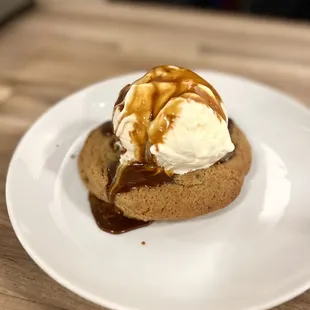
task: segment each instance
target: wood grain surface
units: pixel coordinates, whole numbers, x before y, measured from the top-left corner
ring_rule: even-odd
[[[136,70],[145,69],[160,64],[177,64],[193,68],[198,67],[230,72],[261,81],[283,90],[299,99],[310,107],[310,25],[297,23],[266,20],[250,17],[235,16],[168,8],[126,4],[118,4],[95,0],[41,0],[36,7],[0,29],[0,310],[84,310],[103,309],[84,300],[65,289],[52,280],[37,267],[20,245],[11,227],[5,204],[5,179],[10,158],[18,141],[27,129],[38,117],[58,100],[82,87],[109,77]],[[310,310],[310,290],[297,298],[274,309],[281,310]]]

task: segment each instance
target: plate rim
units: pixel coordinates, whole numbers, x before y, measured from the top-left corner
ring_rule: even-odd
[[[86,86],[64,97],[49,107],[28,127],[19,140],[13,151],[8,167],[5,184],[5,193],[6,205],[10,221],[15,234],[23,248],[39,268],[56,282],[77,295],[91,302],[101,306],[116,310],[143,310],[145,309],[127,307],[108,300],[104,297],[100,297],[73,284],[68,280],[48,265],[45,261],[40,259],[36,253],[28,243],[27,239],[19,229],[13,209],[13,203],[10,198],[12,172],[14,163],[22,146],[28,138],[31,133],[44,121],[48,114],[72,98],[87,92],[91,89],[99,86],[105,82],[109,82],[115,80],[143,74],[147,71],[139,70],[122,74],[113,76]],[[310,117],[310,109],[300,100],[284,91],[260,81],[254,80],[241,75],[215,70],[209,70],[201,68],[192,69],[199,74],[213,74],[222,77],[227,77],[261,87],[278,95],[286,98],[294,108],[300,109]],[[272,308],[288,301],[307,291],[310,287],[310,278],[305,284],[295,288],[294,290],[290,290],[290,293],[284,294],[269,301],[247,308],[240,310],[262,310]]]

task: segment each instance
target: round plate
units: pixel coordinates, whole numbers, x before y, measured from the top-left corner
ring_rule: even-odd
[[[310,169],[310,115],[307,109],[289,97],[268,87],[239,77],[213,72],[197,70],[197,72],[211,82],[220,92],[230,115],[246,134],[250,141],[253,151],[253,164],[238,199],[224,210],[191,220],[174,222],[159,222],[147,227],[121,235],[111,235],[99,230],[91,214],[87,199],[87,193],[79,178],[76,157],[89,131],[101,123],[111,118],[113,104],[121,88],[141,76],[141,72],[115,78],[89,87],[61,101],[40,118],[23,138],[16,150],[9,169],[6,194],[9,213],[14,229],[22,245],[38,265],[59,283],[83,297],[103,306],[119,310],[189,310],[225,310],[262,309],[269,308],[292,298],[310,287],[310,201],[309,197]]]

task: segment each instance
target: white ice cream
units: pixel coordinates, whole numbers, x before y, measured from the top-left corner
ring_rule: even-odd
[[[155,128],[161,131],[163,127],[161,122],[171,113],[171,107],[177,106],[177,112],[168,130],[165,130],[160,143],[150,145],[150,151],[155,157],[158,165],[165,170],[177,174],[182,174],[199,169],[207,168],[211,166],[222,158],[228,153],[234,150],[234,146],[231,140],[227,125],[228,118],[226,110],[222,102],[217,103],[225,115],[225,119],[212,109],[198,94],[192,93],[186,94],[179,97],[170,97],[153,120],[149,122],[146,118],[144,119],[147,132],[149,136],[149,141],[153,141],[151,135]],[[137,98],[134,94],[145,90],[146,96],[141,99],[141,110],[147,106],[147,100],[151,100],[149,94],[153,92],[152,83],[142,83],[141,81],[137,84],[132,84],[123,102],[123,110],[116,108],[113,117],[113,123],[116,136],[119,138],[121,146],[125,151],[120,160],[122,164],[129,164],[140,160],[137,154],[141,146],[132,139],[133,133],[136,127],[138,119],[136,113],[128,113],[130,107]],[[215,100],[216,98],[212,90],[204,85],[197,86]],[[161,88],[165,91],[170,84],[162,83]]]

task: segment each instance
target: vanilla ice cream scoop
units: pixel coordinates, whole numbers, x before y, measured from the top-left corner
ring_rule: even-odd
[[[144,76],[122,90],[115,105],[113,117],[113,123],[114,131],[119,140],[121,151],[120,163],[124,165],[129,165],[133,163],[142,163],[159,168],[170,174],[182,174],[192,171],[209,167],[234,150],[234,146],[231,140],[228,128],[228,116],[220,96],[214,88],[202,78],[193,72],[184,68],[172,66],[161,66],[153,69]]]

